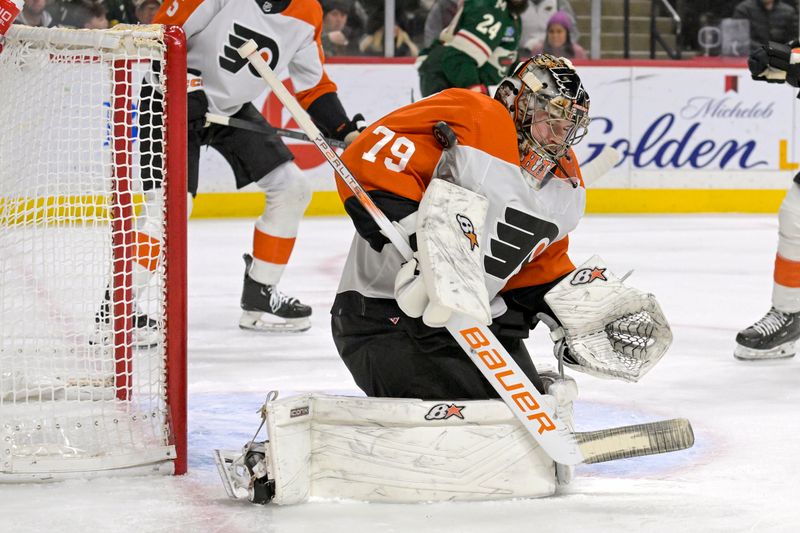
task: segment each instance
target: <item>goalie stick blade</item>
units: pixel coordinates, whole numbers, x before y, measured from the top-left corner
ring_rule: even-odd
[[[694,435],[690,422],[685,419],[672,419],[655,422],[619,427],[587,432],[579,432],[575,433],[586,464],[598,463],[629,458],[666,453],[691,448],[694,443]]]

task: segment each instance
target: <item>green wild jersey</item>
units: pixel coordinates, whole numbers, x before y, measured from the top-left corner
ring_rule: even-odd
[[[485,86],[497,84],[507,73],[509,67],[514,63],[519,42],[521,27],[519,16],[510,12],[507,8],[506,0],[465,0],[462,10],[447,29],[443,33],[443,37],[426,50],[427,55],[422,61],[419,68],[421,89],[424,96],[452,87],[470,88],[481,85]]]

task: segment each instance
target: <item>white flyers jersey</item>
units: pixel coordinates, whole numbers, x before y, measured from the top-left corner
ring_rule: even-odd
[[[533,261],[552,244],[561,240],[576,227],[585,210],[585,189],[562,179],[551,179],[543,188],[535,189],[518,165],[508,163],[474,147],[459,145],[443,152],[434,174],[434,178],[442,178],[486,197],[489,203],[483,234],[477,236],[481,250],[487,290],[490,299],[495,297],[506,285],[512,276],[518,273],[527,262]]]
[[[187,59],[190,72],[201,75],[211,111],[220,114],[231,115],[263,93],[266,87],[265,83],[247,61],[239,56],[238,48],[250,39],[255,40],[262,55],[273,70],[280,75],[288,70],[299,102],[306,108],[317,98],[323,94],[336,91],[336,86],[328,78],[323,67],[324,59],[320,39],[322,23],[322,11],[318,0],[167,0],[157,14],[154,23],[181,25],[187,35],[188,54]]]
[[[448,89],[395,111],[371,124],[342,154],[343,162],[389,218],[399,222],[409,235],[416,231],[414,205],[419,203],[432,178],[442,177],[486,197],[490,202],[483,235],[478,235],[489,298],[505,290],[539,285],[553,281],[573,270],[574,266],[567,255],[568,234],[577,224],[585,208],[585,189],[564,179],[553,179],[543,187],[535,188],[520,168],[516,129],[508,111],[498,101],[476,92],[462,89]],[[394,246],[383,246],[379,252],[366,239],[372,239],[369,219],[347,187],[337,180],[339,193],[359,232],[355,237],[347,259],[338,292],[354,291],[368,298],[394,298],[394,278],[403,260]],[[445,152],[433,136],[433,126],[440,121],[446,122],[457,136],[458,146]],[[572,151],[560,161],[565,173],[557,169],[556,176],[580,178],[580,171]]]

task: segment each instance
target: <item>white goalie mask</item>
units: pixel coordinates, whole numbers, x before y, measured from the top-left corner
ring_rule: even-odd
[[[506,107],[514,120],[517,131],[522,168],[540,180],[565,156],[570,147],[581,141],[586,134],[589,123],[589,98],[576,71],[568,60],[547,54],[540,54],[520,63],[514,70],[512,74],[501,81],[494,97]]]

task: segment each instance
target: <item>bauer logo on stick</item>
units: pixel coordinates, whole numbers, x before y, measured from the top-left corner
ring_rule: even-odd
[[[472,222],[469,218],[465,216],[460,214],[456,214],[456,218],[464,235],[467,237],[470,243],[470,250],[474,250],[478,245],[478,238],[476,233]]]
[[[583,268],[575,272],[573,277],[570,282],[571,285],[578,285],[592,283],[595,279],[599,279],[603,281],[608,281],[604,273],[607,268],[601,268],[593,267],[591,268]]]

